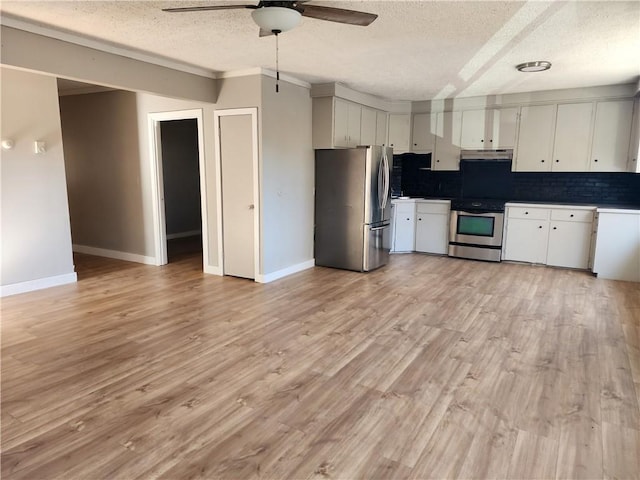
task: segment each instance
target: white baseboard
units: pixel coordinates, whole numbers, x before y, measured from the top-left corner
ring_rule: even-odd
[[[197,236],[201,235],[201,230],[193,230],[191,231],[181,232],[169,234],[166,235],[167,240]]]
[[[49,277],[33,280],[12,284],[0,286],[0,297],[3,297],[53,287],[77,282],[77,275],[75,272],[66,274]]]
[[[74,252],[104,257],[133,262],[151,265],[158,265],[156,258],[137,254],[93,247],[82,245],[73,244],[73,250]]]
[[[268,283],[276,280],[313,267],[315,266],[315,259],[312,259],[268,274],[261,275],[257,275],[255,281],[259,283]]]
[[[223,275],[222,270],[219,266],[213,266],[205,265],[203,269],[204,273],[209,274],[221,276]]]

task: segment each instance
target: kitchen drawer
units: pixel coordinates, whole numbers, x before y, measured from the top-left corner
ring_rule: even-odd
[[[519,207],[508,207],[508,218],[528,219],[543,220],[549,220],[550,209],[535,208]]]
[[[411,213],[415,211],[415,202],[411,201],[407,202],[399,202],[395,203],[396,213]]]
[[[551,210],[551,220],[565,221],[586,222],[593,222],[594,214],[594,210],[587,210],[579,209],[581,210],[563,209],[557,209]]]
[[[418,214],[422,213],[441,214],[448,214],[450,210],[450,204],[446,203],[417,202],[416,205]]]

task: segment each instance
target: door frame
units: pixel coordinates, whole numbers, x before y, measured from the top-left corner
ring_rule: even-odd
[[[162,112],[148,114],[149,145],[152,180],[151,184],[152,190],[152,203],[154,230],[155,265],[166,265],[168,261],[166,225],[162,160],[160,122],[164,121],[196,119],[197,125],[200,188],[201,208],[201,220],[203,259],[203,271],[207,271],[209,256],[207,218],[207,197],[204,143],[203,110],[199,109]]]
[[[261,253],[261,229],[260,176],[258,142],[258,107],[217,110],[214,113],[215,145],[215,155],[217,207],[217,218],[218,254],[220,274],[225,275],[224,262],[223,228],[224,222],[223,215],[221,142],[220,117],[236,115],[250,115],[252,127],[253,196],[254,214],[254,282],[260,278]]]

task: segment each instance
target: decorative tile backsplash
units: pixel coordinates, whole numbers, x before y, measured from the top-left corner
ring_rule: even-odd
[[[544,172],[538,173],[512,172],[513,201],[527,201],[605,204],[618,204],[640,207],[640,174],[626,173],[602,173]],[[448,172],[422,170],[402,165],[402,159],[394,159],[394,169],[392,177],[392,194],[399,196],[456,198],[460,196],[462,184],[460,171]]]

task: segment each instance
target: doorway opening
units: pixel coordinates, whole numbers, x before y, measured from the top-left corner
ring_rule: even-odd
[[[188,256],[201,255],[203,268],[206,272],[208,262],[207,219],[205,182],[203,129],[202,109],[149,114],[151,165],[154,182],[152,181],[156,260],[156,265],[164,265]]]
[[[167,259],[170,263],[186,256],[202,255],[202,220],[197,120],[192,118],[160,121],[160,148],[161,152],[165,218],[165,227],[167,243]]]

